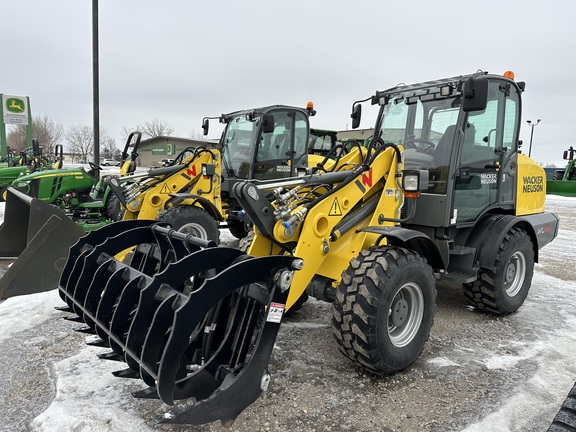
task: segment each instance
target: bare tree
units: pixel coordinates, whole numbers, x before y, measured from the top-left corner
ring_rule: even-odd
[[[54,146],[61,143],[64,133],[63,126],[53,121],[45,115],[37,115],[32,118],[32,137],[38,139],[39,144],[43,147],[44,154],[50,154],[54,152]],[[26,147],[27,129],[27,125],[16,125],[11,127],[7,137],[7,146],[16,151],[24,150]]]
[[[74,125],[69,128],[66,135],[69,151],[74,154],[79,156],[81,160],[88,161],[88,156],[93,154],[94,146],[94,135],[92,126],[80,125]],[[111,140],[110,139],[102,128],[100,131],[100,146],[104,148],[107,140]]]
[[[200,140],[204,139],[204,137],[203,133],[196,130],[191,130],[189,133],[189,138],[191,139],[195,139]]]
[[[116,145],[116,141],[111,138],[107,138],[101,145],[101,153],[104,158],[114,158],[120,154],[120,151]]]
[[[131,127],[124,125],[122,128],[121,132],[120,132],[123,142],[127,142],[126,141],[131,133],[137,131],[142,131],[140,127],[139,129],[139,126],[135,127]]]
[[[147,122],[139,126],[145,136],[151,138],[159,136],[168,136],[174,133],[174,129],[168,125],[168,123],[162,120],[156,118],[151,121]]]
[[[174,130],[166,121],[156,118],[155,119],[139,124],[135,127],[131,127],[124,125],[121,131],[121,136],[126,141],[130,134],[135,131],[139,131],[143,133],[144,138],[152,138],[160,136],[169,136],[173,134]]]

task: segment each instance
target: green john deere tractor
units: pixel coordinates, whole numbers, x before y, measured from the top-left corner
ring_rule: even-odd
[[[6,189],[17,179],[21,176],[40,171],[52,168],[57,168],[50,165],[48,160],[43,156],[42,151],[37,139],[32,139],[32,146],[21,152],[19,157],[14,155],[6,160],[0,168],[0,202],[6,201]],[[62,145],[56,145],[55,150],[56,159],[59,160],[61,166],[62,154]]]
[[[55,205],[87,231],[99,228],[111,221],[118,220],[121,212],[120,203],[115,195],[106,183],[105,178],[98,179],[101,167],[89,161],[90,170],[86,170],[82,167],[62,169],[56,169],[44,172],[37,172],[19,177],[12,183],[12,187],[29,196],[37,198],[45,203]],[[120,175],[125,176],[134,173],[138,149],[141,138],[141,132],[132,132],[127,140],[122,155]]]

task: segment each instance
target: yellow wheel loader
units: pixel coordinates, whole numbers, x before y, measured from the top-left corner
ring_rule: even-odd
[[[163,422],[201,424],[219,420],[228,425],[268,387],[272,375],[267,366],[284,313],[294,306],[304,293],[333,303],[332,328],[339,350],[360,367],[377,375],[388,375],[409,367],[422,352],[434,320],[437,279],[461,283],[470,302],[481,310],[504,315],[517,311],[527,296],[539,250],[557,236],[558,217],[544,211],[546,182],[543,169],[520,152],[518,136],[521,118],[521,96],[525,86],[511,77],[480,73],[391,88],[366,99],[381,107],[369,147],[354,146],[350,152],[310,173],[295,177],[235,182],[231,190],[254,225],[255,236],[247,254],[146,221],[121,222],[86,235],[71,250],[58,286],[67,309],[77,314],[111,351],[102,357],[123,360],[129,366],[117,375],[139,377],[148,387],[133,394],[142,398],[159,398],[169,406],[182,399],[195,398],[165,415]],[[136,247],[130,266],[114,257],[128,247]],[[353,126],[360,126],[361,100],[353,105]],[[259,133],[263,134],[263,117]]]

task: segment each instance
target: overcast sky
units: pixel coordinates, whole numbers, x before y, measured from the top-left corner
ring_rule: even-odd
[[[179,137],[200,132],[202,118],[240,109],[275,104],[303,105],[312,100],[319,114],[311,120],[313,127],[342,130],[350,126],[351,103],[402,82],[407,84],[475,72],[479,69],[499,74],[512,69],[518,81],[526,81],[521,137],[527,154],[531,130],[525,120],[542,120],[534,129],[532,155],[538,162],[563,164],[562,151],[574,144],[576,78],[576,2],[572,0],[525,1],[392,0],[291,0],[199,1],[189,0],[99,0],[100,126],[122,146],[121,129],[158,118],[168,123]],[[30,97],[32,115],[45,115],[64,126],[92,124],[92,0],[3,0],[0,13],[0,94]],[[373,117],[365,115],[361,128],[372,127]],[[377,108],[365,106],[364,114]]]

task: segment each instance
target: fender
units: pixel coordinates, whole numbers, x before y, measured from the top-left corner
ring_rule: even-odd
[[[481,268],[491,269],[496,258],[499,249],[505,236],[513,227],[517,227],[523,230],[529,235],[533,245],[534,255],[534,261],[538,263],[538,250],[540,246],[539,240],[532,222],[529,215],[525,217],[519,217],[510,215],[494,214],[489,214],[484,217],[477,223],[467,241],[465,245],[476,249],[476,260]]]
[[[428,236],[423,233],[418,231],[400,227],[378,226],[371,226],[358,230],[358,232],[367,232],[381,235],[375,244],[379,244],[383,238],[386,238],[389,244],[394,246],[403,247],[414,251],[425,257],[428,262],[435,270],[440,269],[445,269],[446,267],[443,261],[439,248]]]
[[[196,194],[177,193],[175,194],[170,194],[170,196],[174,198],[172,202],[172,206],[177,206],[182,202],[189,199],[194,200],[194,203],[197,204],[209,213],[215,220],[220,221],[224,221],[224,218],[215,205],[209,200]]]

